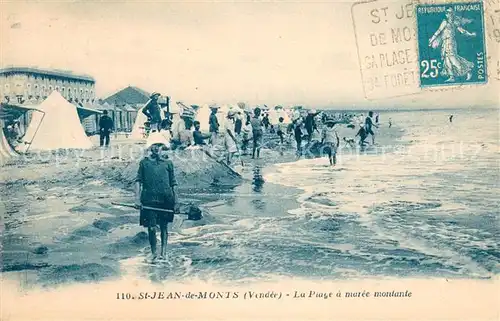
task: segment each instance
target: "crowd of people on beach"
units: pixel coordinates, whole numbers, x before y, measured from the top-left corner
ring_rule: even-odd
[[[197,146],[210,149],[221,148],[225,157],[225,165],[231,165],[235,155],[251,155],[252,159],[259,159],[264,142],[274,141],[281,152],[295,143],[297,158],[303,156],[305,150],[317,147],[320,151],[320,156],[328,156],[330,165],[335,166],[337,162],[337,152],[341,141],[336,124],[343,124],[355,130],[359,126],[355,137],[342,137],[345,143],[354,147],[357,145],[354,138],[359,137],[359,147],[367,144],[365,140],[371,135],[373,145],[375,141],[374,128],[378,128],[379,116],[370,111],[365,120],[356,119],[356,115],[343,113],[336,114],[313,110],[297,110],[285,121],[286,115],[280,116],[274,124],[269,113],[262,107],[231,109],[223,113],[224,117],[221,118],[220,107],[216,104],[209,105],[210,113],[207,120],[208,124],[202,124],[196,117],[196,111],[186,106],[181,112],[164,108],[158,103],[159,93],[154,93],[149,101],[141,111],[147,118],[145,126],[148,131],[148,137],[157,136],[167,137],[165,140],[152,140],[148,146],[149,154],[139,162],[135,187],[136,205],[140,212],[140,225],[147,228],[151,249],[150,263],[160,259],[166,259],[167,227],[173,220],[175,213],[179,213],[179,206],[174,166],[168,155],[167,150],[185,149]],[[109,145],[109,132],[113,127],[112,121],[105,115],[101,120],[101,144]],[[156,226],[160,226],[161,254],[157,254]],[[202,125],[206,125],[207,131],[201,131]]]
[[[174,150],[184,149],[194,146],[204,146],[223,149],[227,165],[231,165],[235,156],[251,155],[251,159],[258,159],[265,144],[272,142],[277,145],[281,155],[288,148],[295,145],[297,158],[303,157],[306,151],[313,149],[319,150],[320,155],[328,156],[331,166],[336,164],[336,153],[341,143],[336,124],[344,124],[353,129],[359,127],[355,137],[343,137],[342,141],[353,148],[357,145],[355,140],[359,136],[359,146],[363,147],[367,144],[366,140],[371,134],[372,144],[376,143],[373,129],[378,127],[379,115],[372,112],[363,120],[359,119],[360,115],[300,109],[292,111],[289,115],[283,114],[272,121],[268,109],[263,107],[230,109],[220,118],[220,106],[216,104],[209,105],[210,114],[207,120],[208,124],[203,124],[195,118],[196,112],[193,108],[184,106],[181,112],[162,107],[157,99],[162,95],[158,93],[153,93],[150,100],[141,111],[147,118],[146,127],[149,135],[156,133],[167,133],[168,148]],[[201,131],[202,125],[208,125],[208,131]],[[106,134],[110,126],[108,121],[107,128],[103,130]],[[106,144],[110,140],[106,136]]]

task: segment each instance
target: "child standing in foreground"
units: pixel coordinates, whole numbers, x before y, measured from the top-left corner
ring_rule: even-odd
[[[334,128],[335,122],[331,119],[326,121],[326,126],[323,132],[322,144],[324,144],[324,149],[329,157],[330,165],[335,166],[336,164],[336,155],[337,151],[340,141],[337,133]]]
[[[136,194],[136,205],[141,207],[140,214],[140,225],[147,228],[151,250],[151,263],[157,260],[157,248],[156,227],[158,224],[160,228],[161,246],[160,259],[166,259],[167,233],[167,224],[173,222],[174,212],[179,212],[176,188],[177,184],[174,173],[174,166],[172,162],[166,155],[167,147],[161,143],[154,143],[150,148],[150,155],[141,160],[137,174],[135,190]],[[141,208],[144,206],[152,207],[171,211],[167,212]]]

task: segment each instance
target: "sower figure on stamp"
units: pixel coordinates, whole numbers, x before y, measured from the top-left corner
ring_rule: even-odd
[[[150,150],[150,155],[141,160],[137,174],[135,190],[136,194],[136,206],[145,206],[170,210],[171,212],[158,211],[141,208],[140,213],[140,225],[148,228],[148,232],[152,255],[151,262],[155,261],[157,257],[157,252],[156,225],[160,226],[161,246],[160,259],[166,259],[167,231],[168,223],[173,222],[174,212],[179,212],[176,187],[177,183],[175,177],[173,164],[166,154],[167,147],[162,143],[156,143],[151,145]]]
[[[457,43],[455,31],[456,30],[465,35],[471,37],[477,36],[475,32],[470,32],[464,29],[463,25],[471,22],[472,20],[456,16],[451,8],[448,8],[446,12],[446,18],[441,23],[439,28],[429,40],[429,46],[436,49],[441,43],[441,58],[444,64],[442,74],[449,77],[445,82],[455,81],[455,77],[466,76],[466,80],[470,80],[472,76],[473,63],[458,55],[457,48]]]

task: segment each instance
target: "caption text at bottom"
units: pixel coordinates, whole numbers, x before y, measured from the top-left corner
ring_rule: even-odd
[[[232,300],[238,299],[249,300],[269,300],[292,299],[324,299],[347,298],[408,298],[412,297],[412,292],[408,290],[400,291],[393,290],[389,291],[346,291],[329,292],[309,290],[307,291],[299,291],[294,291],[283,292],[279,291],[206,291],[170,292],[158,291],[131,293],[132,292],[120,292],[116,293],[116,300],[221,300],[225,299]]]

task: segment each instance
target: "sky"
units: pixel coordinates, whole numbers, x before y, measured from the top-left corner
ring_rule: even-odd
[[[364,98],[351,13],[352,1],[310,2],[170,2],[150,1],[142,2],[52,1],[38,2],[4,1],[1,6],[1,66],[31,66],[68,70],[93,76],[96,80],[96,94],[103,98],[131,84],[149,91],[157,91],[188,103],[199,104],[214,102],[229,103],[243,101],[253,104],[273,104],[327,107],[383,106],[454,107],[461,105],[499,105],[498,83],[455,91],[450,90],[371,101]]]

